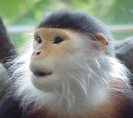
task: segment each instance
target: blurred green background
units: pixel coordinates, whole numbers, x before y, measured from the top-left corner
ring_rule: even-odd
[[[60,10],[67,9],[83,11],[88,13],[94,16],[99,19],[103,22],[109,27],[113,25],[119,26],[124,25],[129,26],[133,26],[133,0],[85,0],[0,0],[0,16],[3,20],[6,25],[7,30],[9,26],[11,30],[13,28],[11,27],[20,26],[24,26],[22,27],[29,26],[36,26],[36,25],[41,19],[41,18],[45,16],[51,12],[56,10]],[[20,33],[18,32],[14,33],[9,33],[13,42],[17,48],[21,47],[28,37],[26,39],[25,33]],[[129,31],[121,32],[113,32],[114,39],[117,40],[123,39],[126,37],[133,36],[133,30],[127,30]]]

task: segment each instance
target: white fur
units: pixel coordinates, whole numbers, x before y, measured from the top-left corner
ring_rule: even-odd
[[[117,78],[121,79],[127,83],[129,83],[125,73],[125,67],[118,62],[115,58],[110,57],[95,49],[91,49],[92,45],[95,41],[84,39],[82,39],[86,37],[80,37],[80,39],[73,40],[75,44],[77,49],[74,54],[64,54],[64,57],[61,57],[53,63],[52,60],[48,60],[53,64],[54,68],[52,68],[54,71],[53,75],[43,78],[38,79],[33,76],[29,68],[30,58],[32,51],[26,51],[29,53],[26,53],[14,61],[16,63],[12,66],[15,70],[13,78],[16,78],[15,87],[16,88],[15,95],[17,98],[21,100],[21,104],[23,108],[27,108],[31,103],[33,107],[32,111],[40,109],[46,107],[52,112],[58,113],[62,117],[71,115],[80,114],[87,109],[89,109],[105,100],[108,94],[108,89],[110,78]],[[43,62],[39,62],[41,63],[37,63],[38,67],[44,66]],[[21,64],[17,66],[18,63],[24,63]],[[47,61],[45,65],[47,65]]]

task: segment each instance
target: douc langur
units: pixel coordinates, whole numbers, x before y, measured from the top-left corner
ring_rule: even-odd
[[[112,37],[110,33],[106,27],[99,21],[93,17],[89,15],[84,13],[65,11],[58,11],[51,14],[44,18],[35,29],[33,35],[33,46],[31,45],[27,48],[25,53],[21,55],[13,61],[14,63],[11,69],[14,70],[12,77],[15,78],[12,86],[9,92],[1,104],[0,111],[0,118],[133,118],[133,108],[132,93],[127,75],[127,69],[115,58],[113,54],[113,50],[111,42]]]

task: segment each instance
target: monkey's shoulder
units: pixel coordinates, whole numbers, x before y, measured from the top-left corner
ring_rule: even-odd
[[[5,98],[1,101],[0,106],[0,118],[25,118],[21,116],[23,116],[22,109],[21,109],[19,101],[17,100],[12,96],[9,96]]]
[[[106,99],[103,103],[98,106],[94,108],[90,114],[91,114],[91,118],[98,118],[96,117],[101,118],[133,118],[133,92],[132,90],[128,90],[122,91],[112,90],[111,93]]]
[[[16,99],[13,95],[8,95],[10,96],[7,96],[1,101],[0,106],[0,118],[43,118],[41,117],[45,118],[49,117],[50,118],[56,118],[54,117],[53,117],[53,113],[52,116],[50,115],[48,113],[45,109],[41,110],[37,110],[32,107],[32,105],[27,108],[29,109],[23,110],[26,108],[22,108],[21,103],[20,105],[20,100]],[[36,112],[31,112],[31,110],[35,111]]]

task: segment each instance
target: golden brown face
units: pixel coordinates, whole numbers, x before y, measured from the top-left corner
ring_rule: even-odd
[[[49,90],[54,88],[53,85],[56,88],[60,87],[61,81],[64,81],[64,75],[66,78],[69,74],[76,73],[81,71],[81,73],[86,65],[86,63],[84,60],[84,55],[91,53],[92,55],[95,49],[96,52],[97,48],[95,48],[97,44],[97,43],[102,42],[102,45],[104,45],[106,41],[103,36],[104,35],[98,34],[97,33],[97,37],[100,37],[98,41],[90,36],[68,29],[47,28],[40,28],[35,30],[34,35],[33,48],[33,52],[31,58],[30,65],[30,69],[32,73],[32,75],[31,79],[36,88],[43,90]],[[103,47],[102,46],[102,50],[99,46],[99,51],[104,50]]]
[[[34,35],[33,48],[33,52],[31,58],[30,68],[33,74],[32,77],[33,84],[39,88],[40,89],[44,88],[48,85],[50,85],[47,83],[51,83],[55,84],[54,82],[54,80],[55,82],[57,77],[54,76],[57,76],[59,72],[60,66],[64,66],[65,68],[65,62],[68,66],[70,64],[68,63],[70,59],[68,58],[70,57],[76,53],[80,47],[82,43],[79,41],[77,40],[80,39],[80,34],[73,31],[64,29],[48,28],[40,28],[35,31]]]
[[[56,58],[60,56],[64,56],[62,55],[66,52],[67,53],[72,47],[72,40],[70,40],[71,35],[69,31],[61,29],[47,28],[40,28],[42,29],[37,29],[34,34],[34,40],[33,49],[34,51],[32,57],[33,61],[35,59],[40,60],[48,58]]]

